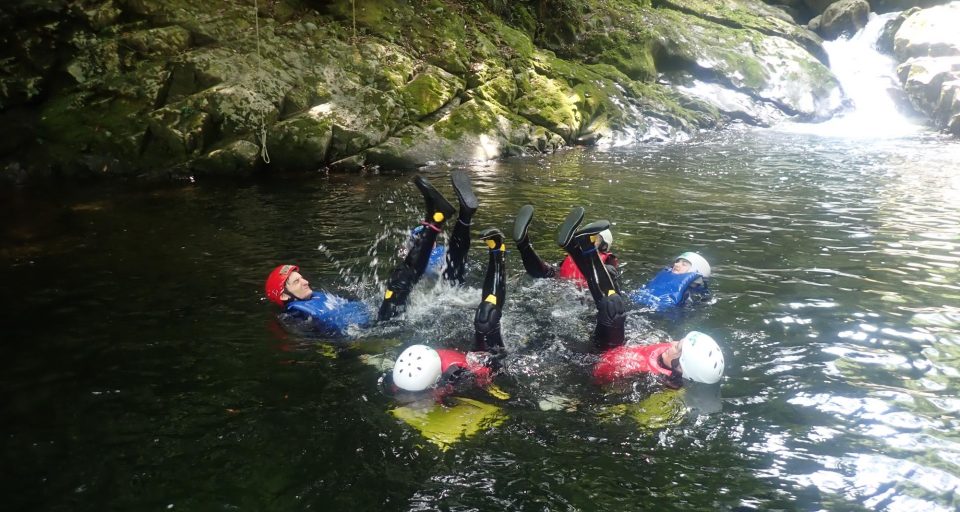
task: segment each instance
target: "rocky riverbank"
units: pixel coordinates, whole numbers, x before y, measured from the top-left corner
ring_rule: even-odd
[[[550,151],[577,144],[683,141],[702,130],[717,129],[735,121],[766,126],[787,117],[813,121],[827,119],[843,107],[842,90],[827,65],[820,38],[780,8],[751,0],[568,1],[365,0],[320,2],[303,0],[250,1],[118,0],[70,2],[17,1],[0,15],[5,35],[0,92],[2,177],[14,182],[37,176],[194,176],[323,169],[352,170],[370,167],[409,169],[438,161],[460,162]]]

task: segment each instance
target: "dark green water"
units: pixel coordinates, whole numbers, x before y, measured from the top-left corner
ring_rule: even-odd
[[[630,343],[662,341],[697,328],[720,340],[729,362],[718,396],[697,387],[678,395],[646,382],[604,390],[589,383],[591,306],[565,285],[525,278],[516,251],[508,255],[510,281],[503,329],[511,352],[500,385],[514,397],[500,405],[505,421],[442,451],[386,412],[393,404],[376,389],[379,370],[369,362],[395,356],[406,342],[468,347],[484,257],[474,260],[466,289],[421,282],[405,324],[372,328],[351,343],[333,345],[288,336],[275,324],[273,306],[261,299],[262,279],[278,262],[297,261],[314,284],[376,302],[404,232],[419,215],[421,200],[406,175],[288,177],[241,185],[188,185],[146,190],[110,186],[4,194],[0,278],[4,284],[0,382],[4,510],[912,510],[957,510],[960,501],[960,144],[928,135],[893,141],[854,141],[759,130],[680,145],[568,152],[541,159],[514,159],[470,169],[481,204],[474,226],[510,229],[515,211],[526,202],[538,206],[532,231],[543,254],[559,261],[553,229],[573,204],[586,206],[589,219],[611,219],[628,289],[638,286],[684,249],[701,251],[714,265],[714,302],[665,317],[634,310],[628,322]],[[653,400],[668,414],[655,424],[637,410]],[[446,169],[425,172],[451,198]],[[541,406],[563,398],[566,410]]]

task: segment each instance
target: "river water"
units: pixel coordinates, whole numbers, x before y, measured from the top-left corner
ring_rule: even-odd
[[[0,277],[4,283],[0,372],[4,510],[838,510],[957,510],[960,502],[960,143],[922,129],[876,137],[788,127],[734,130],[682,144],[566,151],[542,158],[515,158],[468,168],[481,203],[473,226],[510,230],[516,209],[529,202],[538,209],[530,231],[546,259],[562,258],[553,241],[556,227],[573,204],[585,206],[588,220],[604,218],[614,223],[615,249],[624,264],[625,289],[636,288],[679,252],[697,249],[713,263],[712,300],[669,315],[630,311],[628,343],[664,342],[696,328],[720,341],[728,363],[721,385],[671,391],[645,379],[600,389],[589,380],[593,303],[568,284],[526,278],[515,250],[509,254],[504,333],[510,353],[497,383],[511,398],[473,397],[497,410],[474,434],[443,450],[388,412],[397,405],[378,390],[377,377],[404,345],[415,342],[467,349],[485,258],[476,240],[466,286],[456,289],[428,277],[416,288],[407,317],[334,343],[289,335],[276,324],[274,307],[261,298],[263,277],[278,262],[297,261],[315,286],[362,298],[375,307],[398,246],[422,209],[408,174],[285,176],[238,184],[187,184],[145,188],[115,184],[2,193]],[[451,199],[447,168],[424,172]]]

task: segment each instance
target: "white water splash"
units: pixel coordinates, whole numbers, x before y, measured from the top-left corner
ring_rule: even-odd
[[[898,108],[893,94],[898,94],[901,88],[895,73],[896,63],[893,58],[878,51],[874,46],[887,21],[896,17],[899,13],[895,12],[882,15],[871,13],[867,26],[849,39],[843,38],[823,43],[829,56],[833,73],[840,81],[846,95],[853,105],[851,110],[821,124],[786,123],[777,127],[778,130],[796,133],[809,133],[832,137],[855,138],[897,138],[915,134],[924,128],[919,119],[904,115]]]

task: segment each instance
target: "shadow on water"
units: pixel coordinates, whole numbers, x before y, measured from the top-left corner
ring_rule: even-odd
[[[954,510],[959,481],[960,286],[959,146],[930,135],[892,141],[857,142],[769,131],[743,131],[675,146],[564,152],[545,158],[519,158],[469,169],[482,205],[474,220],[474,232],[491,225],[509,231],[517,208],[529,202],[538,208],[530,232],[545,259],[560,261],[553,230],[574,203],[586,206],[587,218],[611,220],[628,290],[637,287],[683,250],[698,250],[714,264],[714,300],[666,317],[635,309],[628,318],[628,343],[660,342],[700,329],[721,340],[729,365],[721,389],[669,391],[646,379],[601,389],[590,381],[593,303],[569,284],[526,278],[516,253],[508,254],[508,296],[503,326],[510,354],[500,384],[513,398],[500,403],[507,420],[442,452],[387,413],[392,403],[377,390],[377,377],[404,345],[416,342],[466,349],[484,265],[476,242],[466,287],[456,289],[428,277],[415,289],[405,321],[373,328],[334,344],[292,336],[277,327],[272,306],[260,297],[263,277],[279,261],[297,262],[315,285],[376,305],[398,247],[422,211],[408,176],[376,175],[274,180],[229,187],[193,185],[143,191],[111,186],[23,195],[3,203],[1,278],[5,284],[0,405],[7,503],[11,510],[206,509],[276,510],[325,509],[749,510]],[[426,175],[452,199],[446,169],[435,169]]]

